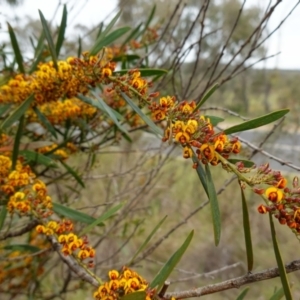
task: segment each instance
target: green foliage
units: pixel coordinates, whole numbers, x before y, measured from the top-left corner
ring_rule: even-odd
[[[183,255],[187,249],[193,237],[194,231],[191,231],[191,232],[183,243],[180,248],[178,248],[176,252],[172,255],[156,276],[152,281],[150,284],[150,287],[153,288],[157,287],[158,292],[162,286],[178,263]]]

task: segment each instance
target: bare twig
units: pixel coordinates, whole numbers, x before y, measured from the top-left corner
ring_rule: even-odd
[[[167,293],[164,297],[165,299],[169,299],[174,296],[177,299],[182,299],[194,297],[199,297],[205,295],[211,294],[226,290],[240,287],[246,284],[252,283],[265,280],[271,279],[279,276],[279,272],[277,266],[276,268],[272,268],[261,271],[260,272],[252,273],[232,279],[228,280],[215,284],[208,285],[203,287],[200,287],[195,289],[177,292]],[[300,270],[300,260],[296,260],[286,264],[286,272],[289,273],[294,272]]]

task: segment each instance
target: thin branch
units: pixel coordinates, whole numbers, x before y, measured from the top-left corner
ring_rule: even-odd
[[[32,221],[27,224],[27,225],[20,229],[12,232],[8,232],[0,236],[0,240],[4,240],[9,238],[14,237],[20,236],[30,231],[39,224],[39,221],[37,220],[32,220]]]
[[[78,263],[71,255],[65,256],[61,251],[62,246],[61,245],[54,236],[51,235],[47,237],[49,241],[50,241],[52,245],[54,250],[57,252],[60,257],[60,258],[69,268],[71,270],[80,278],[84,281],[88,282],[92,285],[96,287],[99,287],[100,283],[97,279],[90,274],[81,266]]]
[[[229,289],[238,288],[246,284],[267,280],[274,278],[279,277],[279,272],[277,267],[275,268],[266,269],[262,271],[242,276],[215,284],[205,286],[190,290],[169,293],[165,294],[164,299],[171,299],[171,297],[175,297],[177,299],[182,299],[194,297],[199,297],[205,295],[216,293],[222,291],[228,290]],[[296,260],[286,264],[286,272],[289,273],[294,272],[300,270],[300,260]]]

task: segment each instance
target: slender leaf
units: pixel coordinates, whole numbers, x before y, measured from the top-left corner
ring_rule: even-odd
[[[113,58],[113,61],[117,62],[120,61],[127,61],[125,62],[133,61],[141,58],[139,57],[141,56],[134,54],[129,54],[127,55],[121,55]]]
[[[22,136],[23,131],[24,123],[25,118],[24,115],[22,115],[19,121],[17,132],[15,136],[13,148],[12,157],[12,170],[15,170],[16,164],[17,162],[20,145],[20,143]]]
[[[79,236],[82,236],[88,233],[95,227],[100,224],[103,224],[104,220],[105,221],[118,211],[124,204],[125,203],[121,203],[111,208],[103,214],[92,223],[90,224],[86,227],[80,232]]]
[[[168,72],[167,70],[161,69],[143,68],[139,68],[141,69],[137,69],[141,74],[141,76],[146,77],[152,76],[156,76],[160,75],[161,76],[167,74]],[[114,74],[118,74],[122,75],[128,73],[129,69],[121,69],[123,70],[115,71]]]
[[[247,204],[245,197],[244,191],[242,187],[240,182],[239,181],[240,184],[242,201],[243,219],[243,225],[244,231],[245,243],[247,258],[247,262],[248,272],[251,272],[253,268],[253,260],[254,262],[253,255],[253,249],[252,244],[251,231],[249,218],[249,214]]]
[[[98,31],[96,37],[96,39],[98,39],[102,32],[104,24],[103,22],[104,21],[100,22]]]
[[[90,224],[96,221],[96,219],[87,214],[84,213],[74,209],[70,208],[58,203],[53,203],[53,210],[55,213],[75,221],[82,222],[80,223]],[[102,226],[105,224],[98,224],[98,226]]]
[[[45,46],[44,45],[43,43],[42,46],[37,53],[35,61],[33,62],[29,70],[29,74],[30,74],[35,71],[38,65],[41,61],[43,56]]]
[[[6,245],[2,248],[5,250],[18,251],[28,251],[33,253],[36,252],[40,251],[41,249],[35,246],[27,244],[14,244],[10,245]]]
[[[156,9],[156,5],[154,5],[147,20],[145,24],[145,26],[141,34],[142,34],[146,31],[150,24],[154,16]]]
[[[207,182],[205,170],[203,168],[201,163],[196,156],[194,152],[192,158],[192,159],[194,163],[197,163],[197,166],[196,171],[203,187],[208,197],[209,197],[208,193]]]
[[[60,50],[63,44],[64,40],[67,23],[67,8],[65,3],[64,5],[63,12],[61,22],[59,29],[58,38],[57,37],[56,48],[56,55],[58,58],[60,51]]]
[[[23,63],[23,59],[19,46],[16,36],[13,29],[9,23],[7,23],[8,27],[8,31],[10,36],[11,43],[14,51],[16,61],[18,65],[19,70],[21,73],[25,73],[25,71]]]
[[[80,58],[82,51],[82,40],[80,36],[79,36],[78,40],[78,44],[77,57]]]
[[[276,233],[272,215],[273,214],[269,213],[269,218],[271,231],[273,246],[276,259],[277,263],[282,286],[286,300],[293,300],[292,295],[290,289],[289,283],[287,277],[285,266],[282,259],[277,241]]]
[[[210,170],[210,168],[208,164],[206,164],[205,167],[207,182],[207,186],[210,203],[214,232],[215,243],[216,247],[219,243],[221,234],[221,219],[219,207],[218,203],[217,194],[214,185]]]
[[[223,121],[224,121],[224,119],[216,116],[205,115],[205,118],[209,118],[210,122],[213,126],[215,126],[219,123]]]
[[[279,110],[271,113],[245,122],[231,127],[225,130],[224,131],[225,134],[230,134],[242,131],[244,131],[260,127],[275,121],[279,119],[285,115],[289,112],[289,109],[282,109],[284,110]]]
[[[87,103],[101,110],[102,112],[107,113],[103,105],[101,104],[104,102],[100,101],[97,101],[95,100],[80,94],[81,95],[77,95],[77,99],[78,98],[86,103]],[[115,118],[117,118],[117,120],[124,120],[124,118],[120,113],[116,111],[111,108],[110,107],[110,112],[114,114]]]
[[[123,27],[118,29],[117,29],[109,34],[103,38],[102,39],[102,34],[100,35],[100,39],[94,46],[91,50],[90,53],[90,55],[95,55],[104,47],[111,44],[112,43],[120,37],[130,30],[130,27]]]
[[[271,297],[270,300],[279,300],[283,298],[284,296],[284,291],[282,287],[276,291]]]
[[[191,231],[191,232],[186,239],[179,249],[172,255],[153,280],[148,287],[153,288],[157,287],[158,292],[160,289],[180,260],[182,256],[187,249],[192,239],[194,232],[195,231]]]
[[[56,69],[56,70],[58,69],[57,60],[56,51],[53,40],[51,34],[51,32],[49,28],[46,20],[44,16],[40,10],[38,10],[39,12],[40,17],[44,32],[46,39],[48,43],[49,48],[52,58],[54,66]]]
[[[44,49],[44,45],[45,35],[43,30],[42,29],[40,36],[38,40],[37,47],[36,45],[34,56],[37,57],[39,52],[42,50],[40,49]]]
[[[249,290],[249,288],[247,288],[243,290],[236,299],[237,300],[243,300],[248,292]]]
[[[38,108],[39,107],[34,107],[33,109],[41,122],[52,135],[56,138],[57,138],[57,135],[55,129],[49,121],[44,115]]]
[[[128,131],[121,125],[116,116],[112,108],[107,105],[105,101],[97,95],[97,93],[92,92],[92,93],[100,103],[104,110],[109,116],[120,130],[121,131],[126,134],[129,135]]]
[[[62,165],[63,165],[70,175],[72,175],[77,182],[84,188],[85,188],[85,184],[84,183],[78,174],[68,165],[63,161],[62,160],[60,161]]]
[[[7,214],[7,209],[6,205],[4,205],[1,207],[0,216],[0,231],[2,230]]]
[[[125,44],[126,46],[128,42],[134,39],[135,39],[135,38],[139,33],[139,31],[143,23],[140,23],[136,28],[132,30],[132,31],[129,35],[124,41],[121,47],[121,48],[125,46]]]
[[[146,299],[146,295],[147,295],[145,291],[139,291],[131,293],[130,293],[122,297],[121,296],[121,300],[144,300]]]
[[[133,256],[128,265],[131,265],[134,261],[134,260],[145,248],[151,239],[160,227],[167,217],[166,215],[154,228],[142,244],[137,251]]]
[[[34,162],[38,164],[47,166],[48,167],[57,167],[57,166],[54,160],[53,160],[49,157],[35,151],[26,150],[22,150],[18,153],[21,155],[29,162]]]
[[[163,133],[162,129],[157,126],[156,125],[151,119],[147,117],[135,103],[124,93],[122,91],[121,94],[124,99],[129,105],[144,121],[155,133],[161,136],[163,135]]]
[[[247,160],[239,159],[235,159],[229,158],[231,159],[227,159],[230,163],[235,164],[241,162],[243,163],[246,168],[250,168],[255,165],[255,163],[251,161]]]
[[[11,105],[12,104],[1,104],[0,107],[0,116],[2,116],[4,114],[10,109]]]
[[[201,107],[212,95],[218,88],[219,86],[219,84],[217,83],[213,85],[206,93],[196,106],[194,111],[195,111]]]
[[[18,107],[13,111],[13,113],[4,120],[0,127],[0,129],[4,130],[5,129],[9,127],[15,122],[21,118],[21,117],[26,111],[28,109],[34,98],[34,95],[32,94]]]
[[[122,12],[123,11],[119,11],[116,15],[110,22],[102,32],[103,26],[103,22],[100,23],[99,29],[96,42],[95,41],[95,45],[99,43],[111,30],[114,26],[118,20]]]

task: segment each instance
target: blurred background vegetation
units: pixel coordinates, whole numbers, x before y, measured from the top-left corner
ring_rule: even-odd
[[[73,207],[96,216],[115,203],[126,201],[126,211],[111,220],[104,229],[96,229],[90,238],[97,246],[97,266],[99,274],[103,276],[108,269],[120,267],[129,259],[157,223],[167,214],[167,219],[153,241],[153,245],[163,237],[163,242],[148,252],[135,266],[143,276],[150,280],[168,258],[180,245],[191,229],[195,229],[195,236],[190,247],[170,279],[173,283],[168,291],[193,288],[244,275],[246,271],[246,261],[241,208],[241,199],[237,181],[219,168],[213,168],[216,187],[219,192],[223,230],[221,243],[218,247],[214,247],[211,217],[206,197],[196,174],[191,167],[191,162],[183,160],[180,152],[172,146],[162,145],[156,137],[136,131],[133,135],[133,144],[126,141],[115,141],[99,150],[94,167],[89,173],[84,172],[91,158],[83,153],[73,157],[73,163],[82,173],[87,184],[86,189],[78,189],[74,183],[56,183],[51,186],[53,198],[62,203],[69,203]],[[268,18],[262,23],[269,8],[273,5],[244,7],[241,0],[209,1],[201,0],[177,1],[118,0],[114,14],[119,10],[123,11],[118,25],[128,25],[134,28],[146,20],[155,4],[156,8],[150,27],[158,33],[158,40],[136,51],[145,65],[145,57],[149,67],[164,68],[170,72],[155,84],[161,95],[175,95],[179,99],[200,99],[210,86],[217,82],[222,85],[203,109],[206,115],[216,114],[227,119],[222,128],[241,121],[243,117],[252,118],[280,108],[290,108],[291,112],[277,128],[268,127],[245,138],[260,148],[267,143],[269,153],[289,161],[292,155],[294,165],[300,165],[299,149],[293,148],[298,142],[300,80],[300,71],[260,68],[255,68],[255,61],[265,61],[267,50],[264,40],[269,36]],[[255,264],[254,271],[274,267],[276,263],[271,242],[268,218],[257,213],[256,208],[262,201],[250,191],[246,191],[252,229]],[[89,49],[95,40],[99,27],[89,28],[82,24],[75,24],[72,29],[77,32],[66,39],[61,58],[77,54],[79,35],[82,50]],[[34,39],[39,36],[41,25],[39,20],[27,18],[18,21],[14,28],[22,49],[30,57],[30,37]],[[284,262],[299,259],[299,242],[287,227],[276,224]],[[268,281],[252,284],[246,299],[269,299],[280,283],[279,278]],[[44,285],[59,290],[57,279],[66,273],[65,266],[48,271]],[[245,287],[202,297],[206,299],[235,299]],[[90,287],[83,284],[80,290],[68,291],[68,297],[74,299],[91,299]],[[300,273],[289,274],[295,299],[300,297],[299,283]],[[0,5],[11,5],[12,12],[21,8],[26,1],[1,0]],[[254,154],[253,159],[262,162],[269,162],[271,157]],[[254,150],[244,144],[243,156],[251,156]],[[296,174],[295,170],[286,167],[284,171],[291,179]],[[8,49],[9,43],[3,40],[1,49]],[[57,0],[58,12],[62,10],[62,2]],[[287,143],[287,148],[279,148],[275,145]],[[52,24],[53,35],[57,35],[57,28]],[[289,142],[280,140],[289,134]],[[55,265],[56,258],[47,265]],[[98,9],[106,3],[100,1]],[[273,138],[267,139],[271,132]],[[138,59],[136,65],[141,66]]]

